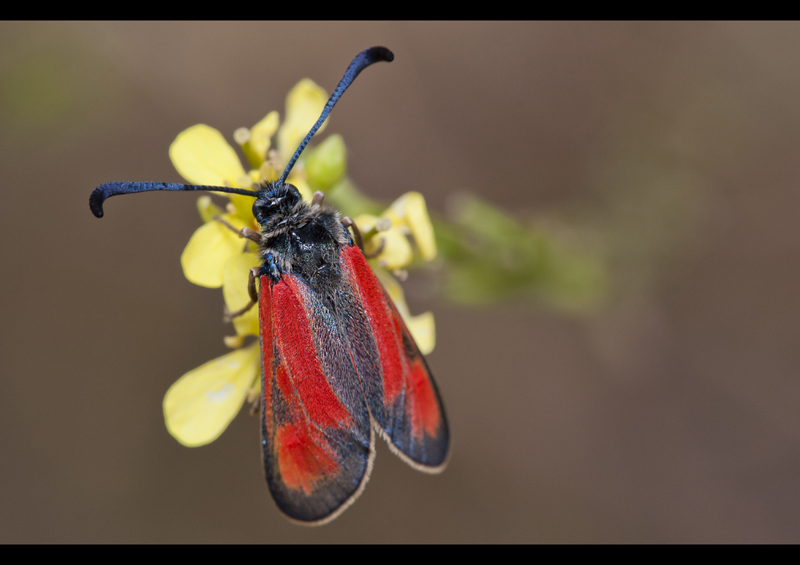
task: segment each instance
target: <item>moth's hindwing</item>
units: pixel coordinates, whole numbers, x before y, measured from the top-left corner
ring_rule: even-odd
[[[428,366],[396,308],[357,247],[350,246],[342,249],[342,269],[345,280],[352,281],[348,286],[356,289],[359,301],[365,313],[374,345],[372,349],[368,347],[351,348],[361,375],[367,402],[377,426],[388,439],[393,450],[415,468],[429,472],[440,472],[445,466],[449,449],[449,430],[441,398]],[[363,336],[353,335],[354,330],[348,328],[349,342],[363,341]]]

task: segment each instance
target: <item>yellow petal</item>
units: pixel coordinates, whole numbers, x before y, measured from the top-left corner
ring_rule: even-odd
[[[272,162],[268,161],[264,162],[259,170],[259,179],[262,183],[265,182],[272,182],[278,179],[283,171],[278,171]]]
[[[234,312],[239,310],[250,303],[248,287],[250,268],[258,266],[260,262],[257,253],[253,252],[237,253],[228,260],[223,269],[223,294],[226,306],[230,312]],[[254,306],[246,313],[233,319],[233,324],[238,335],[259,335],[258,307]]]
[[[245,174],[244,170],[238,157],[234,150],[226,141],[219,131],[204,124],[197,124],[180,133],[170,147],[169,153],[173,164],[179,173],[189,182],[193,184],[222,186],[227,185],[234,186],[238,178]]]
[[[405,320],[406,324],[420,351],[424,355],[430,354],[435,347],[435,326],[433,314],[430,312],[426,312],[417,316],[412,316]]]
[[[243,346],[246,336],[242,335],[235,335],[231,336],[223,336],[223,343],[228,347],[232,349],[237,349]]]
[[[252,212],[253,203],[255,202],[255,197],[251,196],[235,194],[226,194],[230,201],[227,209],[244,225],[241,227],[257,228],[257,223]],[[255,169],[240,177],[233,186],[250,190],[256,191],[259,180],[259,173]]]
[[[191,447],[203,445],[211,442],[219,436],[237,414],[250,390],[258,379],[260,368],[259,356],[260,348],[258,342],[248,347],[237,350],[209,362],[183,375],[166,393],[163,404],[166,426],[171,435],[184,445]]]
[[[368,214],[361,214],[354,218],[355,223],[362,235],[368,232],[373,229],[379,218],[375,216]]]
[[[279,116],[277,111],[273,111],[251,128],[249,143],[251,148],[260,158],[262,162],[266,159],[266,156],[271,144],[271,139],[277,130],[279,123]]]
[[[224,211],[213,203],[211,197],[207,195],[204,195],[198,198],[197,205],[200,216],[204,223],[207,222],[212,221],[214,215],[223,215]]]
[[[384,269],[373,267],[373,271],[387,292],[390,298],[405,321],[411,317],[405,300],[404,293],[400,284],[391,274]]]
[[[278,131],[278,142],[282,163],[287,163],[300,143],[319,117],[328,99],[328,95],[324,90],[311,80],[306,78],[300,81],[288,94],[286,100],[286,115],[284,123]],[[327,124],[323,124],[318,133],[322,131]]]
[[[230,194],[229,197],[235,211],[235,217],[243,224],[242,227],[249,227],[253,229],[257,227],[257,224],[252,212],[252,208],[255,201],[254,197],[243,195]]]
[[[413,255],[412,249],[405,235],[398,227],[394,227],[393,223],[389,229],[375,233],[370,237],[365,237],[365,252],[369,255],[373,255],[380,248],[382,249],[379,255],[375,258],[379,264],[387,269],[401,269],[405,267],[411,262]],[[362,214],[354,220],[362,235],[368,236],[370,231],[374,228],[380,219],[372,215]]]
[[[427,210],[424,198],[419,192],[409,192],[397,199],[383,215],[391,220],[396,225],[404,225],[408,227],[424,260],[430,260],[435,258],[437,252],[433,229]]]
[[[404,321],[422,354],[426,355],[433,351],[435,344],[435,327],[433,314],[428,312],[412,317],[405,300],[402,288],[398,281],[388,272],[380,268],[373,268],[374,272],[384,287]]]
[[[393,227],[389,230],[380,232],[370,239],[369,242],[365,242],[365,248],[368,254],[374,253],[381,248],[381,252],[377,255],[376,260],[384,267],[391,270],[404,268],[410,263],[413,257],[413,252],[410,244],[407,238],[400,229]]]
[[[244,247],[244,240],[228,228],[215,221],[210,221],[196,230],[180,257],[185,277],[191,282],[198,285],[211,288],[220,288],[223,283],[223,269],[228,260],[235,255],[240,254]],[[229,221],[236,221],[229,214],[223,217]]]

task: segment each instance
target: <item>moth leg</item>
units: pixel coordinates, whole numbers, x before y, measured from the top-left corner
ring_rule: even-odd
[[[238,232],[240,237],[246,238],[259,244],[261,243],[261,238],[260,234],[256,231],[249,228],[245,227]]]
[[[261,243],[261,237],[256,231],[246,227],[238,230],[233,226],[218,215],[214,215],[213,219],[229,229],[241,237],[249,239],[257,243]]]
[[[258,301],[258,299],[255,287],[255,281],[259,271],[259,267],[254,267],[250,269],[248,280],[248,293],[251,299],[249,303],[239,310],[232,312],[227,309],[227,307],[224,307],[224,320],[227,322],[248,312]]]
[[[346,228],[352,228],[353,233],[356,244],[364,254],[364,245],[362,236],[360,231],[357,226],[354,222],[348,215],[340,219],[342,224]]]
[[[252,267],[249,272],[248,285],[248,292],[252,302],[257,304],[258,300],[258,295],[256,291],[255,282],[259,275],[260,269],[257,267]]]
[[[241,316],[248,312],[256,303],[251,300],[246,306],[238,310],[232,312],[228,310],[226,306],[224,308],[224,321],[229,322],[233,319],[237,317]]]
[[[378,245],[377,249],[374,252],[370,253],[364,253],[365,258],[370,259],[374,258],[380,255],[382,252],[385,246],[385,239],[381,238]]]
[[[321,207],[323,202],[324,196],[324,194],[320,191],[316,191],[313,195],[311,203],[311,206],[317,206]]]
[[[254,387],[256,386],[256,381],[260,379],[260,374],[253,383],[248,391],[246,399],[246,403],[250,404],[249,412],[251,416],[256,416],[260,411],[262,403],[262,396],[260,388],[257,392]]]
[[[376,250],[370,253],[366,253],[364,246],[365,237],[361,232],[353,220],[350,217],[346,216],[341,219],[342,223],[346,228],[351,226],[356,243],[366,258],[369,259],[375,258],[381,254],[385,246],[385,240],[381,239]],[[380,231],[385,231],[385,229],[382,225],[374,227],[366,234],[367,238],[370,238]]]
[[[261,395],[257,395],[255,399],[250,403],[250,408],[249,412],[251,416],[255,416],[259,414],[261,410],[262,400]]]

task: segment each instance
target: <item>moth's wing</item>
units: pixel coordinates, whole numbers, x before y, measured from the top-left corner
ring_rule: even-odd
[[[349,341],[351,351],[362,380],[365,396],[377,429],[387,440],[396,453],[414,467],[427,472],[440,472],[446,464],[449,448],[449,430],[441,398],[429,368],[396,308],[369,266],[358,247],[349,246],[342,249],[341,256],[342,271],[348,284],[342,285],[337,302],[337,310]]]
[[[270,490],[279,508],[291,519],[308,524],[321,524],[333,519],[358,497],[367,481],[374,456],[374,435],[371,431],[369,415],[355,367],[349,353],[345,337],[332,311],[299,277],[285,274],[274,286],[268,277],[261,276],[259,308],[262,351],[262,438],[265,473]]]

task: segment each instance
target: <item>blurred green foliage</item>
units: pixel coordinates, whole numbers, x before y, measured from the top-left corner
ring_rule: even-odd
[[[472,196],[461,195],[451,215],[433,217],[440,264],[444,277],[444,292],[447,298],[461,304],[482,304],[519,299],[539,299],[557,307],[575,312],[591,310],[603,302],[609,288],[609,274],[600,254],[589,247],[566,241],[554,230],[544,226],[528,225],[504,211]],[[344,215],[379,214],[386,206],[367,197],[357,189],[350,179],[344,178],[327,192],[327,197]]]
[[[573,310],[590,309],[598,304],[605,295],[608,285],[608,275],[599,257],[569,246],[544,227],[527,226],[500,209],[471,196],[462,196],[450,218],[434,220],[439,249],[446,266],[446,295],[452,300],[463,303],[478,304],[521,298],[539,298],[557,306]]]

